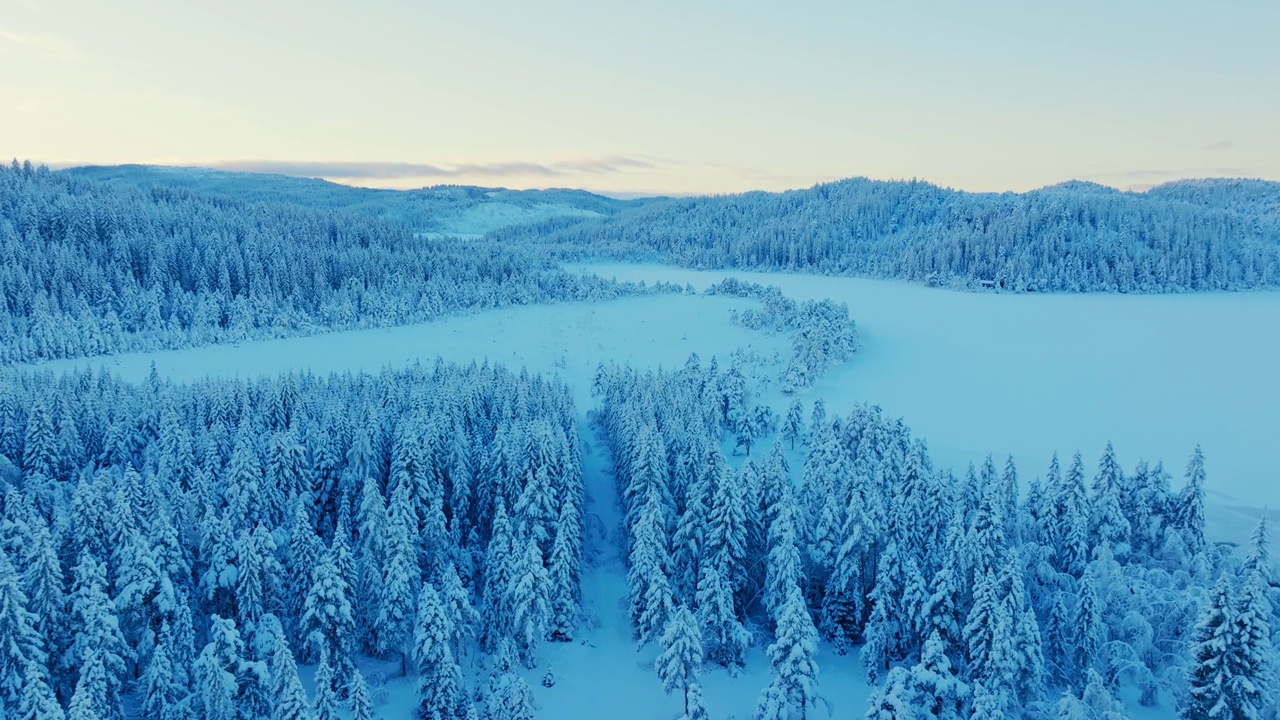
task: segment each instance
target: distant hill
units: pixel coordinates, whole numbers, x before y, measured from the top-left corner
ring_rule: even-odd
[[[510,225],[568,218],[598,218],[610,215],[637,201],[618,200],[579,190],[517,190],[449,185],[410,190],[393,190],[352,187],[322,180],[270,174],[225,171],[202,168],[140,165],[70,167],[61,173],[102,182],[140,187],[182,188],[206,195],[215,195],[253,202],[284,202],[319,208],[338,209],[385,218],[411,227],[415,232],[433,235],[475,236]]]
[[[662,260],[694,267],[732,267],[885,277],[956,286],[993,286],[1015,290],[1163,292],[1280,287],[1280,183],[1252,180],[1208,180],[1171,183],[1137,194],[1077,180],[1024,193],[968,193],[921,182],[888,182],[857,178],[792,191],[658,200],[570,226],[511,227],[494,231],[493,238],[550,243],[573,255]]]

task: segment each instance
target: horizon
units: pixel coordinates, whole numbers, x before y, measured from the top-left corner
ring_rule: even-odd
[[[1025,191],[1073,178],[1128,190],[1179,179],[1222,176],[1280,180],[1280,148],[1270,126],[1280,114],[1280,97],[1264,91],[1280,63],[1280,6],[1261,0],[1235,0],[1220,4],[1135,2],[1118,8],[1096,0],[1065,7],[1030,7],[1004,0],[975,9],[933,1],[910,6],[854,7],[820,0],[797,11],[747,3],[691,6],[666,0],[622,11],[576,0],[535,8],[504,0],[480,7],[452,4],[259,4],[233,0],[214,9],[126,1],[107,7],[78,0],[20,1],[0,22],[0,153],[57,166],[135,163],[240,170],[264,169],[358,186],[403,189],[449,183],[522,189],[553,186],[620,194],[698,195],[798,188],[854,176],[882,179],[924,178],[941,186],[976,192]]]
[[[240,169],[195,165],[174,165],[143,163],[95,164],[55,164],[27,161],[37,166],[43,165],[53,172],[97,168],[156,168],[176,170],[198,170],[237,175],[251,175],[320,181],[349,188],[406,192],[452,187],[465,187],[498,191],[563,191],[582,192],[622,201],[642,199],[711,197],[744,194],[757,192],[776,193],[807,190],[821,185],[860,179],[884,183],[907,182],[921,182],[950,191],[972,194],[1022,194],[1073,183],[1094,184],[1121,192],[1142,193],[1154,188],[1180,182],[1225,181],[1241,181],[1280,182],[1260,177],[1232,176],[1213,176],[1179,177],[1155,183],[1141,183],[1124,187],[1078,178],[1070,178],[1023,190],[973,190],[945,185],[926,178],[875,178],[862,175],[853,175],[812,183],[807,185],[772,189],[756,188],[726,192],[686,192],[666,193],[658,191],[630,190],[608,190],[562,185],[548,185],[524,187],[448,182],[403,187],[360,183],[357,179],[328,177],[253,169]],[[23,163],[23,159],[13,158],[12,162]]]

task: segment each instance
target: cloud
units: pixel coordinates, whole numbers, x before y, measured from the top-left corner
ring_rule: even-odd
[[[23,32],[0,27],[0,44],[14,45],[24,49],[37,51],[45,57],[65,61],[73,61],[80,60],[82,56],[72,43],[58,36],[53,35]]]
[[[1230,149],[1235,147],[1236,143],[1228,140],[1224,140],[1216,142],[1204,146],[1200,149],[1210,151],[1216,151]]]
[[[433,178],[478,177],[554,177],[578,174],[611,174],[633,169],[651,168],[656,166],[649,161],[627,156],[614,156],[605,158],[573,160],[551,163],[513,162],[440,165],[423,163],[370,161],[289,161],[255,160],[224,161],[211,164],[213,168],[223,170],[340,179],[370,179],[387,180],[428,177]]]

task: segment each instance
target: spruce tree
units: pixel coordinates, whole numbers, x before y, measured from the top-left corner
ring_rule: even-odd
[[[678,689],[684,694],[684,710],[686,717],[691,713],[690,688],[697,685],[703,654],[701,633],[694,616],[686,606],[681,605],[672,613],[660,640],[661,651],[654,664],[667,695]]]
[[[27,599],[7,552],[0,548],[0,708],[16,709],[27,672],[27,666],[32,663],[43,664],[47,661],[43,640],[36,628],[36,617],[27,610]]]
[[[374,704],[372,696],[362,673],[356,668],[353,673],[350,683],[350,690],[351,720],[373,720]]]
[[[414,656],[419,668],[418,695],[418,717],[424,720],[444,720],[452,714],[463,694],[461,670],[452,653],[453,627],[438,593],[432,585],[425,584],[419,600],[414,639]]]
[[[818,671],[816,659],[818,640],[817,632],[800,590],[793,587],[781,608],[778,619],[775,642],[767,648],[773,673],[773,684],[780,688],[787,703],[800,718],[804,718],[815,696]]]
[[[49,683],[46,669],[40,663],[30,662],[27,666],[21,693],[15,714],[11,715],[17,720],[64,720],[65,715]]]
[[[514,574],[508,596],[511,607],[512,626],[517,647],[527,666],[531,668],[535,665],[535,655],[538,643],[546,638],[550,616],[549,596],[552,589],[549,575],[544,565],[536,538],[530,536],[523,552],[515,558]]]
[[[1201,614],[1191,637],[1191,664],[1188,674],[1188,692],[1184,706],[1180,710],[1180,716],[1186,720],[1198,720],[1243,717],[1235,715],[1228,689],[1232,686],[1236,671],[1234,666],[1235,640],[1233,631],[1234,607],[1229,578],[1224,574],[1219,579],[1212,593],[1210,603]]]
[[[311,705],[301,682],[294,657],[286,641],[282,638],[276,643],[270,662],[272,685],[272,695],[274,708],[272,720],[310,720],[314,717]]]

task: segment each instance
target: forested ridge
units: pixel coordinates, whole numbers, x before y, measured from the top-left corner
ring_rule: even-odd
[[[451,312],[560,300],[608,298],[641,291],[639,287],[560,271],[541,248],[419,238],[400,223],[343,209],[319,209],[295,202],[243,200],[166,185],[143,187],[89,180],[16,163],[0,169],[0,364],[211,344],[245,339],[315,333],[322,330],[385,326],[430,320]]]
[[[920,181],[886,182],[857,178],[786,192],[668,199],[626,209],[606,218],[584,221],[554,220],[540,225],[499,229],[489,235],[495,239],[549,243],[574,256],[658,260],[692,267],[798,271],[901,279],[962,287],[978,287],[986,283],[1008,290],[1088,292],[1182,292],[1276,287],[1280,279],[1280,184],[1263,181],[1207,180],[1172,183],[1139,194],[1087,183],[1071,182],[1024,193],[983,194],[954,191]]]

